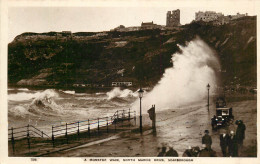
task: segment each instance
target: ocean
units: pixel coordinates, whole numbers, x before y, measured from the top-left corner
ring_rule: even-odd
[[[139,115],[140,104],[137,91],[126,89],[114,88],[106,92],[77,93],[73,90],[46,89],[44,90],[34,90],[26,88],[8,88],[8,119],[9,127],[24,126],[28,124],[33,125],[46,132],[50,133],[52,125],[56,125],[101,117],[111,116],[118,110],[127,110],[130,108]],[[197,38],[183,46],[179,46],[180,52],[172,55],[172,59],[173,67],[166,69],[161,79],[149,92],[145,92],[142,101],[142,107],[144,114],[152,105],[156,105],[156,111],[178,108],[180,109],[185,106],[192,104],[203,102],[207,98],[208,94],[212,95],[215,94],[220,79],[218,73],[220,66],[218,59],[214,51],[204,42],[201,39]],[[210,83],[210,90],[206,87]]]
[[[54,125],[54,126],[71,122],[80,121],[90,119],[94,119],[102,117],[111,116],[118,110],[129,110],[135,100],[139,99],[137,91],[132,91],[128,89],[122,89],[115,87],[111,91],[105,92],[77,93],[73,90],[69,90],[51,89],[40,90],[24,88],[8,88],[8,128],[15,127],[25,126],[29,124],[32,125],[49,134],[51,133],[51,126]]]

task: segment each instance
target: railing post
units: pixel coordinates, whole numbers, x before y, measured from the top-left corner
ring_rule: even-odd
[[[29,125],[28,123],[27,130],[27,135],[28,147],[30,153],[30,136],[29,129]]]
[[[115,133],[117,129],[117,127],[116,129],[117,119],[112,120],[114,121],[115,127]],[[113,117],[110,118],[113,119]]]
[[[136,111],[134,111],[134,115],[135,127],[136,125]]]
[[[107,116],[107,134],[109,130],[108,127],[108,120],[109,118]]]
[[[67,143],[68,145],[68,139],[67,126],[67,122],[66,124],[66,130],[65,135]]]
[[[98,119],[98,136],[99,134],[99,117]]]
[[[79,137],[80,132],[79,127],[79,120],[78,122],[78,131],[77,132]]]
[[[13,127],[11,128],[12,132],[12,135],[11,133],[12,137],[11,139],[12,143],[13,154],[15,154],[15,150],[14,143],[15,145],[14,140],[14,138]]]
[[[54,128],[52,124],[52,138],[53,148],[54,146],[54,129],[53,131]]]
[[[117,122],[119,118],[118,110],[117,111]]]
[[[42,139],[43,137],[43,130],[42,132]]]
[[[154,134],[156,131],[156,118],[155,105],[153,105],[154,111],[154,116],[152,124]]]
[[[130,119],[130,109],[129,107],[128,118],[130,122],[131,117]]]
[[[67,122],[66,125],[66,130],[65,135],[67,138]]]
[[[89,118],[88,120],[88,134],[90,138],[90,127]]]
[[[123,109],[122,116],[122,123],[124,120],[124,111]]]

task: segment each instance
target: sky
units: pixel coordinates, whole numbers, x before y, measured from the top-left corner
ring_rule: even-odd
[[[195,19],[195,12],[202,11],[212,11],[221,12],[225,15],[233,15],[238,12],[242,14],[247,13],[250,15],[256,15],[255,12],[254,3],[245,4],[243,3],[231,3],[223,5],[220,3],[209,3],[205,5],[200,5],[195,3],[195,5],[178,5],[158,5],[160,6],[152,5],[145,6],[143,5],[138,6],[136,5],[125,5],[113,7],[113,6],[100,7],[94,6],[81,7],[75,6],[72,7],[66,6],[59,7],[55,6],[48,6],[44,5],[43,7],[35,6],[12,6],[8,8],[8,42],[10,42],[18,35],[24,32],[37,32],[37,33],[53,31],[91,32],[104,31],[108,31],[120,25],[129,26],[140,26],[142,22],[153,22],[160,25],[166,25],[166,15],[167,11],[179,9],[181,13],[180,20],[181,24],[189,23]]]

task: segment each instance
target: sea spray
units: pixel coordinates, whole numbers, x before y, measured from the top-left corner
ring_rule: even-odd
[[[58,90],[60,91],[67,94],[75,94],[75,93],[74,89],[73,91],[68,90],[64,91],[62,90]]]
[[[13,94],[9,94],[8,96],[8,100],[15,101],[25,101],[33,99],[36,97],[38,97],[40,93],[39,92],[33,93],[20,92],[20,93]]]
[[[33,91],[28,92],[26,92],[30,90],[20,89],[18,89],[20,92],[13,94],[9,94],[8,96],[8,100],[17,101],[25,101],[33,99],[33,100],[37,99],[50,98],[54,97],[58,97],[58,96],[57,92],[53,89],[48,89],[43,91],[31,92]]]
[[[58,93],[53,89],[48,89],[44,91],[39,93],[35,98],[32,103],[34,103],[38,101],[44,101],[44,100],[48,102],[49,103],[53,102],[51,100],[52,98],[56,98],[59,97]]]
[[[62,123],[78,121],[90,119],[94,119],[100,117],[113,116],[116,111],[124,109],[127,110],[131,107],[131,104],[135,101],[138,94],[128,89],[121,89],[117,88],[110,91],[111,95],[110,100],[108,98],[107,92],[97,93],[82,93],[68,94],[63,92],[63,90],[56,89],[36,90],[32,90],[26,91],[22,90],[10,91],[8,94],[8,123],[10,127],[17,127],[22,125],[26,125],[30,124],[35,125],[41,129],[51,129],[51,125],[58,125]]]
[[[204,101],[207,95],[207,90],[206,86],[209,82],[210,86],[210,93],[214,92],[217,86],[217,72],[220,68],[219,62],[216,56],[214,51],[204,42],[198,38],[188,43],[185,47],[179,46],[181,52],[173,54],[172,58],[173,66],[172,68],[166,69],[161,79],[151,92],[145,94],[142,100],[142,106],[144,111],[148,110],[153,104],[157,105],[156,106],[156,110],[162,110],[181,106]],[[133,103],[133,109],[139,112],[139,100]]]
[[[110,100],[117,97],[123,98],[128,97],[137,97],[138,95],[137,93],[132,91],[128,89],[121,90],[120,88],[116,87],[114,89],[108,92],[107,93],[108,98],[106,99]]]
[[[29,114],[28,109],[27,111],[26,107],[18,105],[19,106],[12,107],[14,108],[9,109],[8,113],[11,117],[12,114],[12,116],[25,118],[27,114],[28,115]]]

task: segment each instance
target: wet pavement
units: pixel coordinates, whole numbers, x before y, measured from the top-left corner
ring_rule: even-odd
[[[209,130],[213,142],[212,149],[216,151],[218,157],[222,157],[221,150],[219,144],[219,135],[221,130],[213,131],[211,129],[211,118],[215,113],[215,105],[211,104],[209,113],[206,105],[202,106],[198,105],[193,105],[180,108],[172,109],[161,111],[156,111],[156,121],[157,133],[153,135],[152,130],[147,130],[151,128],[152,123],[147,114],[143,116],[144,133],[141,136],[138,132],[125,132],[121,133],[119,138],[115,137],[109,140],[105,140],[104,142],[99,142],[71,150],[49,154],[49,156],[61,156],[94,157],[153,157],[158,155],[158,146],[159,148],[163,142],[173,146],[173,147],[178,153],[180,157],[188,146],[197,146],[201,147],[201,141],[205,129]],[[246,124],[246,133],[244,143],[244,148],[256,145],[257,135],[256,127],[257,119],[256,110],[257,112],[256,100],[248,100],[244,101],[229,103],[227,107],[233,107],[234,120],[240,119]],[[236,125],[232,124],[226,130],[236,130]],[[240,153],[240,156],[247,156],[247,154]]]

